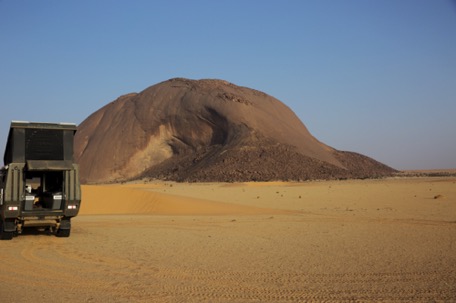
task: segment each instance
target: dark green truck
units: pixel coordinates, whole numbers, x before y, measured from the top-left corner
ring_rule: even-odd
[[[10,128],[4,156],[4,162],[5,166],[0,169],[0,239],[7,240],[21,233],[27,227],[35,227],[43,229],[60,237],[70,237],[71,219],[78,214],[81,203],[81,193],[78,166],[73,160],[73,138],[77,128],[75,124],[63,123],[44,123],[13,121]]]

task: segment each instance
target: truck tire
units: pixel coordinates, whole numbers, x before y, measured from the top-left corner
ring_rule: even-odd
[[[60,225],[56,232],[56,236],[59,237],[68,237],[70,236],[71,226],[71,219],[67,217],[63,217],[60,223]]]
[[[69,237],[70,235],[70,231],[72,230],[68,229],[58,229],[56,232],[56,236],[59,237]]]
[[[14,232],[12,231],[5,231],[4,228],[4,224],[3,220],[0,219],[0,240],[11,240],[13,237],[14,236]]]

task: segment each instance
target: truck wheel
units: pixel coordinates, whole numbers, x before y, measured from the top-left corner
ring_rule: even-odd
[[[5,231],[4,228],[4,223],[0,218],[0,240],[11,240],[13,238],[14,234],[14,232],[12,231]]]
[[[59,237],[69,237],[70,235],[70,231],[72,230],[68,229],[58,229],[56,232],[56,236]]]
[[[69,237],[70,235],[71,226],[71,222],[70,218],[66,217],[65,217],[60,221],[60,225],[56,232],[56,236],[59,237]]]

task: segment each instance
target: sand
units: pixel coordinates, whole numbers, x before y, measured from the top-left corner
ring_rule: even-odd
[[[332,181],[296,183],[223,183],[189,184],[159,182],[98,186],[83,186],[83,205],[79,216],[73,219],[71,238],[56,238],[41,231],[29,230],[11,241],[0,241],[0,302],[373,302],[456,302],[456,178],[441,177],[437,178],[393,178],[381,180]]]

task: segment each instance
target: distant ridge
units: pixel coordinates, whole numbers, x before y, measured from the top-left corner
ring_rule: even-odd
[[[124,95],[95,112],[79,125],[75,138],[75,159],[80,164],[81,180],[86,183],[109,183],[144,178],[154,178],[179,181],[249,181],[368,178],[392,175],[395,170],[370,158],[356,153],[339,151],[320,142],[312,136],[296,115],[282,102],[260,91],[235,85],[224,80],[193,80],[176,78],[153,85],[141,92]]]

